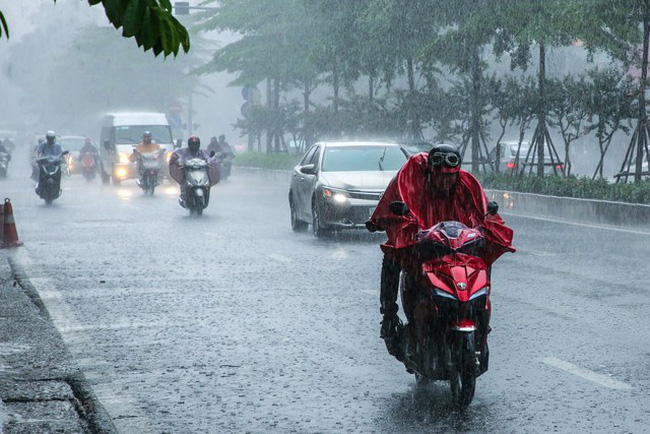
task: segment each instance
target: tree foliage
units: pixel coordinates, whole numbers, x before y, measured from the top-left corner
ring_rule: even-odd
[[[90,6],[100,4],[104,7],[108,19],[116,29],[122,28],[122,35],[127,38],[133,37],[136,41],[137,45],[146,51],[151,49],[157,57],[161,53],[167,56],[173,53],[175,57],[181,48],[188,53],[190,46],[190,40],[188,31],[172,14],[172,5],[170,0],[88,0]],[[1,10],[0,12],[0,37],[2,37],[2,28],[7,37],[9,37],[9,29]]]

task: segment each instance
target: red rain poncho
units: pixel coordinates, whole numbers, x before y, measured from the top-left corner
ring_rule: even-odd
[[[473,175],[461,169],[458,173],[459,179],[454,191],[448,197],[436,196],[431,192],[427,174],[427,153],[421,153],[411,157],[389,184],[370,220],[377,228],[387,230],[388,242],[382,245],[382,250],[387,254],[394,254],[396,249],[409,248],[415,244],[418,231],[428,229],[440,222],[453,220],[458,221],[471,228],[482,227],[486,241],[485,261],[488,266],[504,253],[516,251],[512,246],[513,232],[498,214],[492,215],[487,214],[488,200],[479,182]],[[411,216],[397,216],[390,211],[389,204],[394,201],[402,201],[409,207]]]

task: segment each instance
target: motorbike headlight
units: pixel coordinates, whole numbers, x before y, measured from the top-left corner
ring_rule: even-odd
[[[173,152],[167,152],[166,151],[165,156],[167,163],[169,163],[172,153]]]
[[[323,196],[327,198],[331,199],[335,202],[340,203],[345,203],[348,199],[348,195],[346,194],[348,193],[343,190],[334,189],[330,188],[323,188]]]
[[[130,161],[129,157],[130,157],[127,153],[123,152],[120,152],[119,155],[119,163],[126,164],[128,164]]]
[[[472,295],[469,299],[470,301],[482,296],[487,295],[489,291],[490,286],[486,286],[484,287]]]
[[[455,296],[441,289],[433,287],[436,295],[441,297],[446,298],[453,300],[458,300]]]

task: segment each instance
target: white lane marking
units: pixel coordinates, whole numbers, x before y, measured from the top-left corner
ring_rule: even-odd
[[[272,254],[268,254],[267,256],[272,259],[282,263],[290,263],[294,261],[291,258],[284,256],[276,254],[270,253]]]
[[[650,236],[650,232],[646,231],[630,229],[621,228],[613,226],[596,224],[582,223],[559,219],[522,214],[509,212],[499,212],[503,215],[516,217],[537,220],[550,222],[596,229],[610,230],[615,231],[639,235],[645,235]]]
[[[540,361],[551,366],[558,368],[585,379],[611,389],[622,390],[630,390],[634,388],[627,384],[611,378],[605,375],[599,374],[589,370],[573,364],[554,357],[550,357],[548,358],[541,358]]]

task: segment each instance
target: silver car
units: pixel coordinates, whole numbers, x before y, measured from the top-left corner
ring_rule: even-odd
[[[291,214],[291,223],[293,231],[304,231],[310,223],[315,237],[323,237],[333,230],[363,228],[391,180],[407,159],[407,153],[396,143],[373,142],[320,142],[313,145],[306,153],[302,160],[293,170],[288,197]]]

